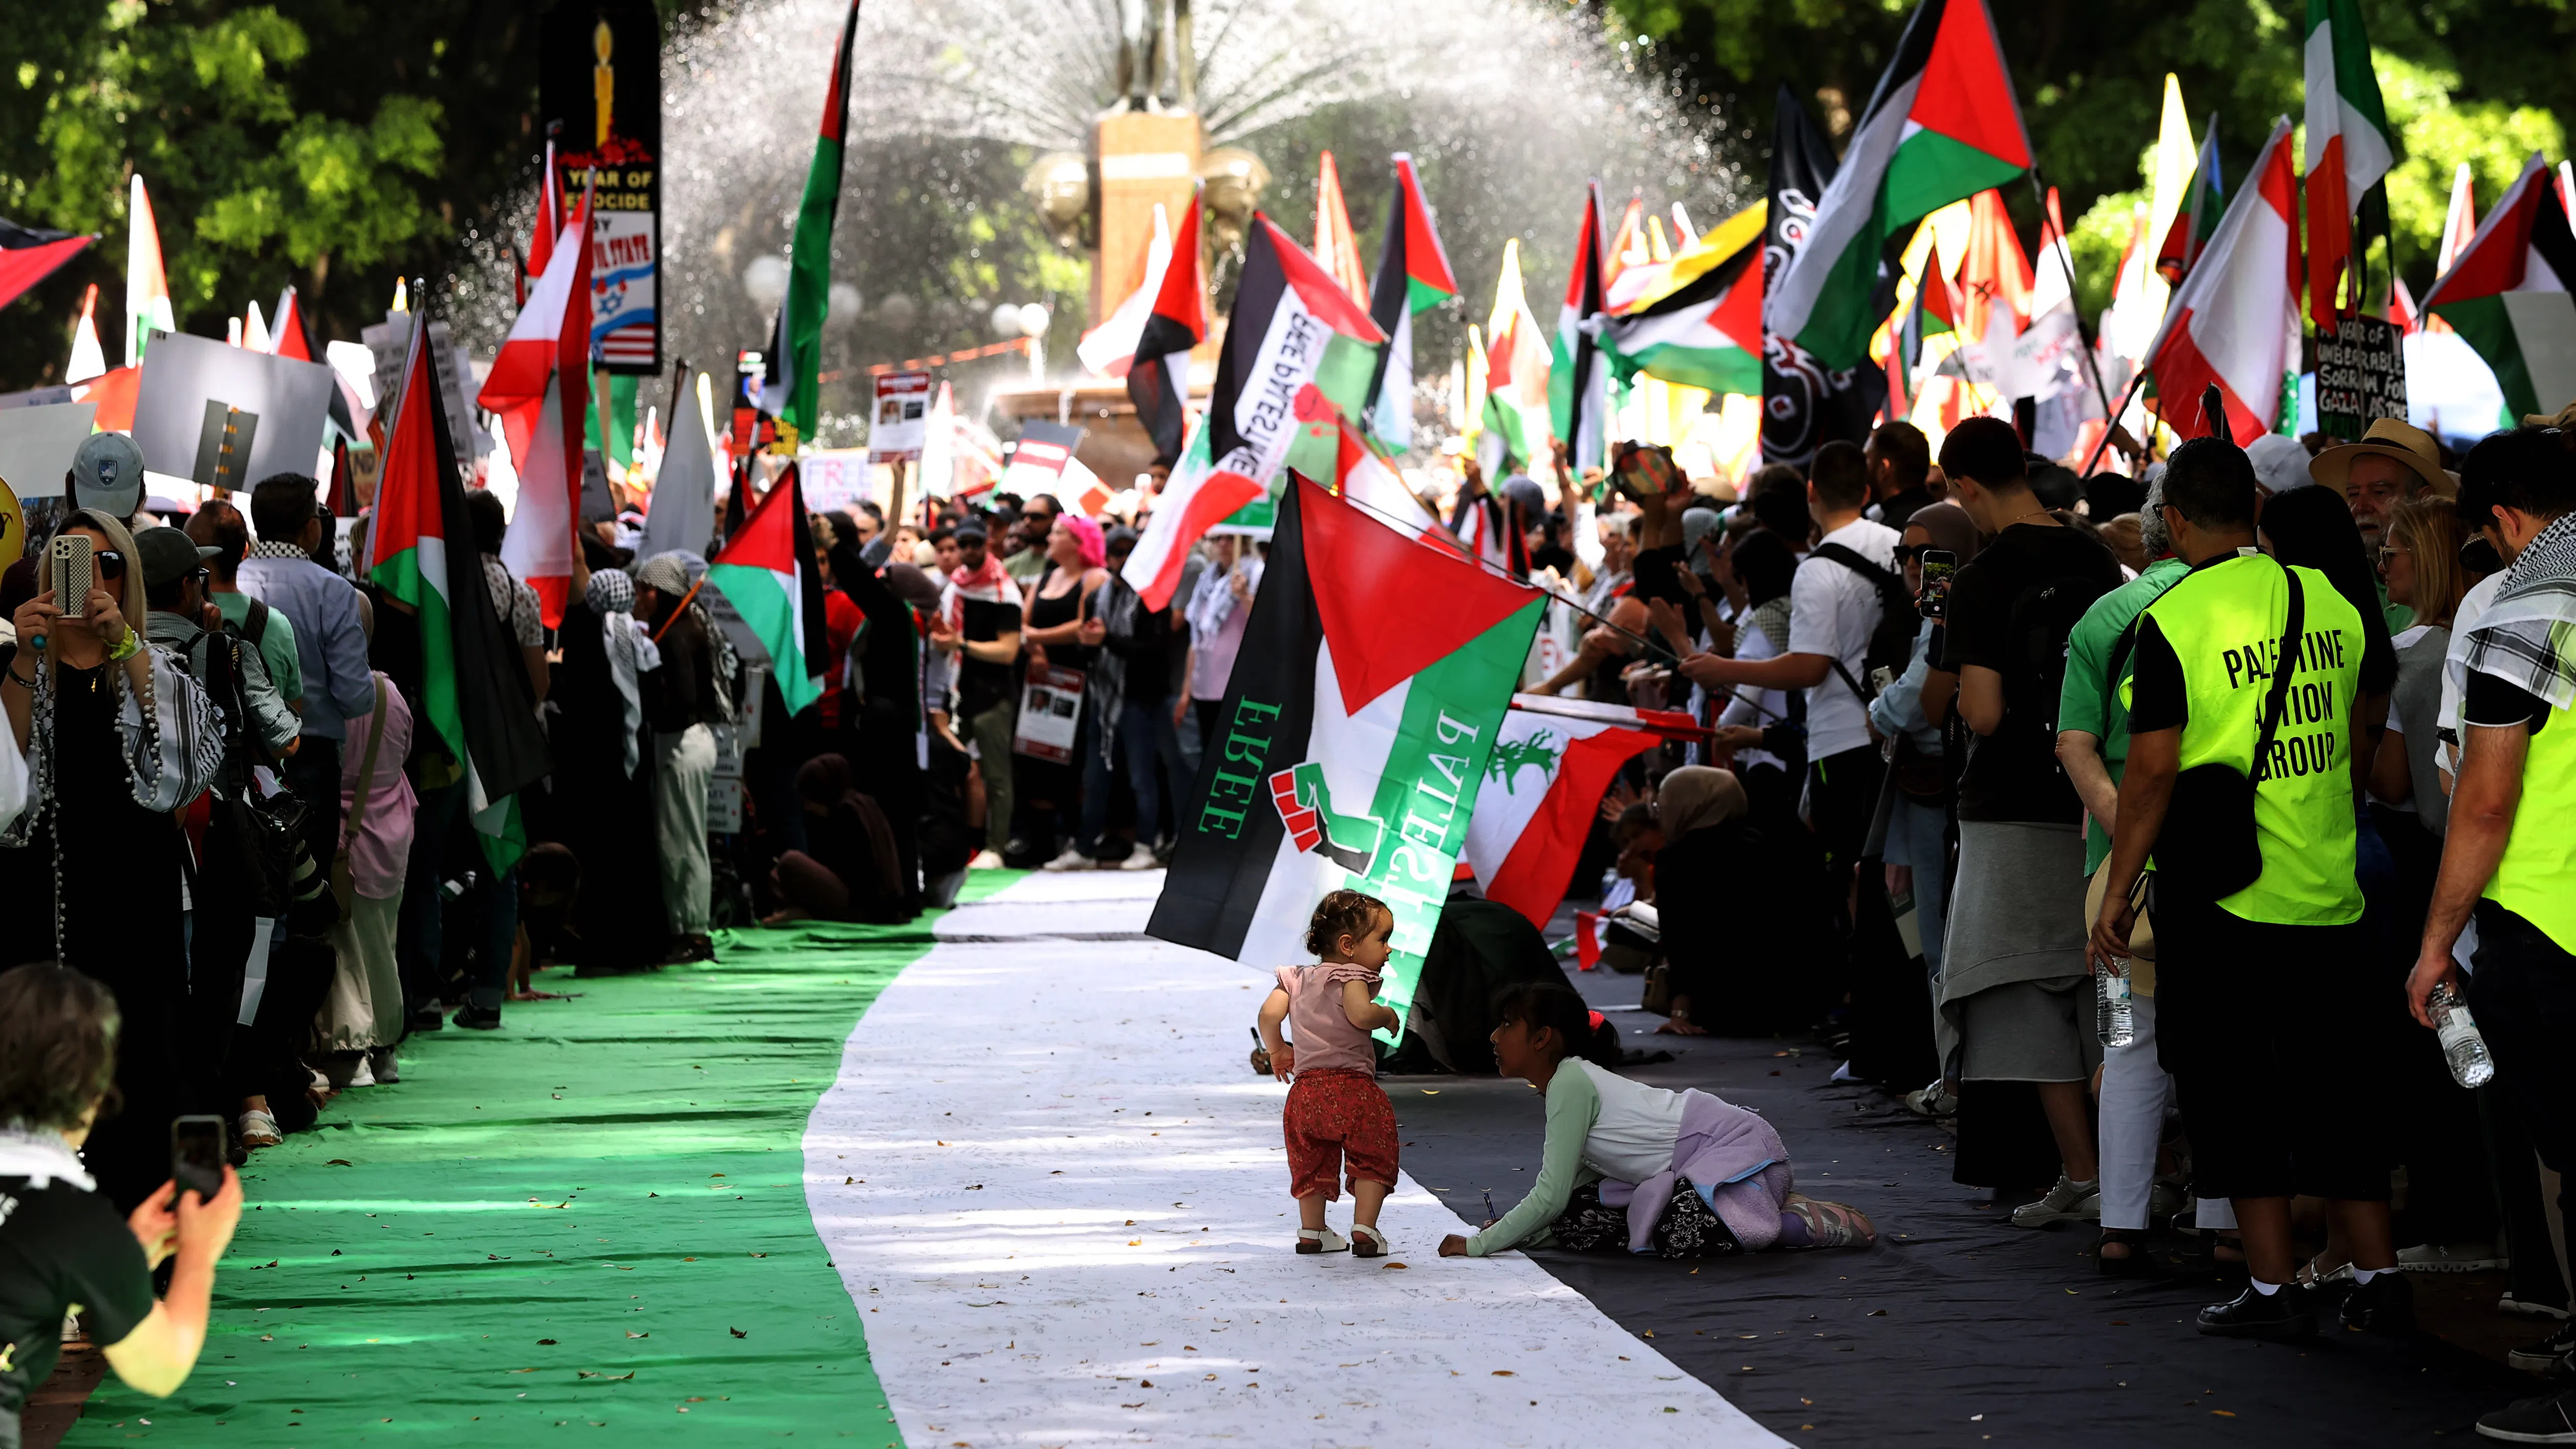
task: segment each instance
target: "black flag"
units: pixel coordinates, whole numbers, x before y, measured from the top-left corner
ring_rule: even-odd
[[[1887,400],[1887,377],[1877,365],[1867,361],[1848,371],[1828,370],[1789,339],[1766,330],[1763,342],[1763,406],[1760,437],[1763,462],[1805,467],[1824,443],[1837,440],[1865,443],[1874,417]],[[1763,259],[1765,295],[1769,297],[1806,238],[1819,202],[1838,169],[1835,151],[1785,84],[1776,98],[1775,139],[1769,179],[1769,209]],[[1890,293],[1882,314],[1893,307],[1894,272],[1882,265],[1881,286]]]

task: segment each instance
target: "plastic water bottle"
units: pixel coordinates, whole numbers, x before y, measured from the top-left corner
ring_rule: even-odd
[[[2097,963],[2094,975],[2096,989],[2097,1035],[2105,1048],[2126,1048],[2135,1042],[2135,1024],[2129,964],[2125,958],[2118,958],[2108,963]]]
[[[2436,1024],[2438,1038],[2454,1080],[2465,1088],[2478,1088],[2493,1079],[2495,1069],[2492,1057],[2476,1026],[2471,1011],[2447,982],[2435,988],[2427,1002],[2428,1013]]]

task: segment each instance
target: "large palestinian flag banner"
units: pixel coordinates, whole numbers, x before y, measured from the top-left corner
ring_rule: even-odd
[[[2511,415],[2554,412],[2576,398],[2576,305],[2568,289],[2576,280],[2576,242],[2563,200],[2544,159],[2535,152],[2517,180],[2423,299],[2421,310],[2451,325],[2494,371]]]
[[[1386,901],[1395,916],[1394,951],[1379,999],[1404,1016],[1467,835],[1470,813],[1547,596],[1536,589],[1401,534],[1301,476],[1284,496],[1268,562],[1223,705],[1221,733],[1208,741],[1169,873],[1147,929],[1152,936],[1266,967],[1312,960],[1302,941],[1314,905],[1332,889],[1359,889]]]
[[[1857,125],[1834,178],[1819,201],[1803,247],[1782,271],[1768,297],[1768,330],[1794,342],[1826,369],[1853,369],[1866,358],[1870,338],[1894,302],[1881,285],[1883,265],[1930,212],[2021,176],[2031,163],[2030,146],[1992,23],[1983,0],[1922,0]]]
[[[1769,212],[1767,202],[1758,202],[1721,222],[1672,259],[1661,282],[1609,317],[1600,342],[1618,379],[1626,385],[1637,373],[1722,394],[1761,395],[1761,330],[1763,251]]]
[[[1689,713],[1520,694],[1505,716],[1480,784],[1469,826],[1467,860],[1487,898],[1509,906],[1544,930],[1564,896],[1612,778],[1625,762],[1669,738],[1705,737]]]

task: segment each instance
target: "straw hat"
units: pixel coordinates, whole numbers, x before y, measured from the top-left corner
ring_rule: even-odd
[[[2318,484],[2339,490],[2344,486],[2351,463],[2358,455],[2373,454],[2394,458],[2414,473],[2426,487],[2439,491],[2449,488],[2449,478],[2441,466],[2439,445],[2429,433],[2398,419],[2374,419],[2361,442],[2337,445],[2318,454],[2309,465],[2309,473]]]

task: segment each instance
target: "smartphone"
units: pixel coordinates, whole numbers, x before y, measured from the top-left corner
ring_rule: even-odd
[[[1957,558],[1954,552],[1927,548],[1921,555],[1921,586],[1918,596],[1918,606],[1924,618],[1941,619],[1946,618],[1946,599],[1957,569]]]
[[[227,1144],[225,1120],[218,1115],[182,1115],[172,1123],[172,1175],[181,1191],[195,1190],[202,1200],[209,1200],[223,1188]]]
[[[46,577],[55,594],[55,604],[67,615],[77,618],[85,614],[93,576],[93,544],[87,536],[67,533],[58,535],[48,544]]]

